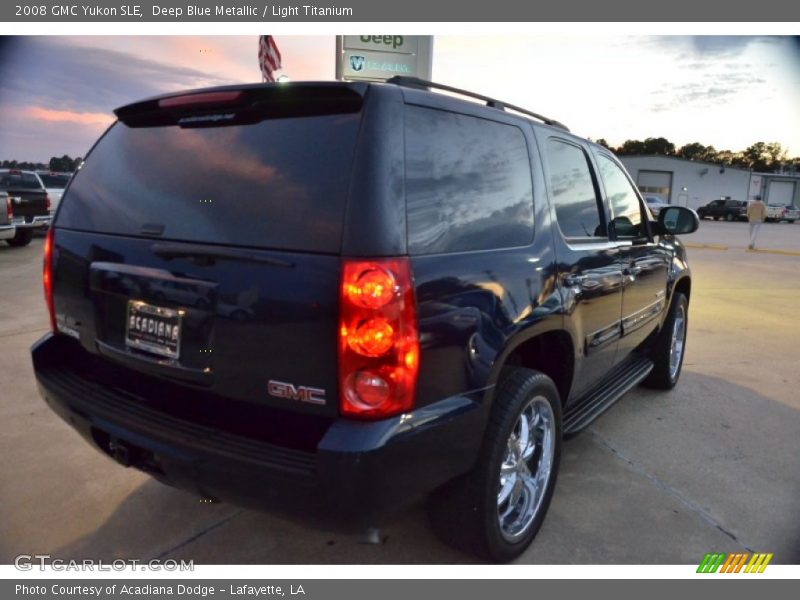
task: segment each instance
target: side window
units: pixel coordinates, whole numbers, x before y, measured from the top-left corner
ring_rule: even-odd
[[[412,254],[422,254],[490,249],[501,247],[523,246],[531,242],[533,235],[533,194],[530,159],[524,134],[517,127],[479,118],[438,110],[407,106],[405,121],[407,222],[409,250]]]
[[[581,148],[572,144],[554,139],[549,139],[547,146],[547,157],[549,169],[549,184],[556,211],[558,224],[565,237],[607,237],[606,232],[587,157]]]
[[[617,238],[635,238],[644,236],[648,234],[645,222],[642,217],[642,207],[639,199],[633,187],[620,167],[609,158],[601,154],[598,158],[598,165],[609,205],[612,212],[614,228]]]

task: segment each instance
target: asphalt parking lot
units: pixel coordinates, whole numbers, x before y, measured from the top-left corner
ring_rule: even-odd
[[[670,393],[636,388],[583,434],[565,444],[560,477],[548,517],[536,541],[519,563],[697,563],[710,550],[772,552],[776,563],[800,563],[800,333],[800,224],[766,224],[761,232],[762,247],[787,253],[747,252],[747,224],[704,222],[699,233],[687,238],[693,277],[688,346],[681,383]],[[0,562],[9,564],[17,554],[47,554],[64,559],[181,558],[203,563],[465,563],[473,560],[441,544],[430,530],[421,506],[381,531],[382,544],[363,544],[361,537],[318,532],[271,515],[223,504],[204,504],[191,495],[164,486],[137,471],[125,469],[95,451],[47,408],[36,392],[27,349],[48,328],[40,283],[42,238],[19,250],[0,244],[0,451]]]

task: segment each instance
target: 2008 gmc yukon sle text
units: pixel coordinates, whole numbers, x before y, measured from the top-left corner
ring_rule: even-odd
[[[526,549],[542,523],[555,485],[563,436],[580,431],[638,382],[665,389],[675,386],[681,370],[691,284],[684,248],[675,236],[698,228],[693,210],[665,207],[655,222],[621,164],[607,150],[571,134],[555,121],[463,91],[405,77],[384,84],[305,83],[214,88],[146,100],[117,109],[118,120],[101,138],[69,184],[45,245],[44,285],[53,330],[32,347],[36,378],[47,404],[93,444],[123,464],[144,470],[172,486],[249,506],[298,513],[308,522],[335,528],[375,526],[416,499],[428,496],[432,525],[446,540],[493,561],[511,560]]]

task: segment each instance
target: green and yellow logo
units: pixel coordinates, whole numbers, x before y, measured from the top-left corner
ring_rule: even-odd
[[[697,573],[763,573],[773,556],[773,553],[731,553],[727,554],[721,553],[707,553],[697,568]]]

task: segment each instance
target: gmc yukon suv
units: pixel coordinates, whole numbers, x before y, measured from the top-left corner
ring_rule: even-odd
[[[573,135],[560,123],[483,96],[402,76],[383,84],[328,82],[214,88],[164,96],[124,106],[70,182],[45,244],[44,285],[52,329],[32,349],[36,378],[45,401],[89,442],[119,462],[201,496],[291,513],[320,528],[375,527],[408,504],[428,496],[433,527],[448,541],[493,561],[511,560],[525,550],[540,527],[554,490],[563,438],[579,432],[639,382],[667,390],[678,382],[684,351],[691,284],[684,248],[675,234],[693,232],[699,223],[694,211],[670,205],[654,220],[622,165],[605,149]]]

